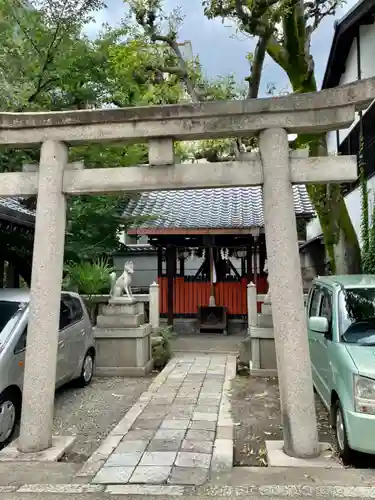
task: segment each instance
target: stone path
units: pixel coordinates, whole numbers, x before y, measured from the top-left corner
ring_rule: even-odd
[[[228,394],[230,383],[236,372],[236,360],[234,355],[190,355],[174,357],[157,377],[88,461],[78,475],[83,476],[93,475],[92,483],[107,484],[201,485],[210,478],[210,473],[231,469],[233,462],[233,423],[230,413],[230,405]]]

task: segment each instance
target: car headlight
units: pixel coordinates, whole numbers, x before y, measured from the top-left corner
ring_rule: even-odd
[[[375,380],[370,378],[365,377],[358,375],[354,375],[354,391],[355,411],[360,413],[375,414]]]

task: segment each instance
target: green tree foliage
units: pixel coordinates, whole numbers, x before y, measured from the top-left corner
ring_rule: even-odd
[[[362,272],[366,274],[375,274],[375,202],[370,219],[370,214],[369,195],[367,185],[367,180],[365,172],[366,163],[364,157],[364,139],[362,129],[360,133],[359,169],[359,175],[361,194],[361,226],[362,248]]]
[[[210,18],[229,19],[237,24],[239,30],[250,37],[255,37],[257,41],[255,52],[249,56],[250,72],[248,98],[257,98],[264,61],[266,54],[285,71],[289,79],[293,92],[305,93],[317,90],[314,61],[310,51],[312,35],[325,17],[334,15],[343,0],[314,0],[310,2],[299,0],[202,0],[206,16]],[[314,185],[308,187],[309,194],[319,217],[323,232],[326,249],[330,259],[333,272],[346,273],[358,272],[360,267],[360,250],[357,238],[339,186]],[[312,156],[328,154],[325,136],[299,137],[299,143],[308,144]]]
[[[82,34],[82,28],[104,4],[98,0],[40,0],[32,2],[33,9],[20,0],[0,0],[0,75],[3,84],[0,96],[0,109],[8,111],[88,109],[106,106],[130,106],[139,103],[146,89],[135,86],[131,73],[125,73],[112,57],[116,46],[124,47],[124,29],[112,30],[106,26],[95,40],[90,40]],[[135,220],[125,221],[120,217],[127,198],[123,196],[80,196],[69,199],[66,247],[66,258],[75,261],[93,258],[97,255],[108,254],[119,246],[117,234]],[[93,168],[122,167],[147,162],[147,149],[142,145],[109,144],[70,148],[70,161],[83,161],[85,166]],[[16,150],[8,148],[0,148],[0,171],[17,171],[26,163],[37,163],[39,159],[39,150]],[[136,60],[136,55],[131,52],[137,48],[130,39],[125,45],[130,62]],[[35,209],[36,199],[27,199],[24,204]]]

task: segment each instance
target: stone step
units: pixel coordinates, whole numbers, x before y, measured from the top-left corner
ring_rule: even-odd
[[[268,328],[273,328],[273,320],[272,315],[262,314],[258,314],[258,318],[257,323],[259,327]]]
[[[151,331],[151,324],[147,323],[137,327],[129,328],[110,328],[94,327],[94,336],[96,339],[107,338],[141,338],[150,335]]]
[[[138,327],[144,323],[144,314],[137,314],[129,315],[125,314],[121,315],[117,314],[118,315],[109,315],[111,316],[103,315],[99,315],[97,318],[97,326],[101,328],[133,328]]]
[[[274,338],[273,328],[255,327],[251,327],[250,330],[250,336],[253,338],[263,338],[265,339],[270,338],[270,339]]]
[[[261,305],[261,314],[268,315],[272,315],[272,305],[269,303],[264,303],[262,304]]]
[[[106,316],[127,315],[131,315],[140,314],[144,313],[144,303],[139,302],[131,304],[106,304],[100,305],[99,314]]]
[[[0,473],[0,486],[8,485],[21,486],[24,484],[39,484],[43,483],[54,484],[69,483],[74,482],[74,477],[81,467],[81,463],[63,462],[19,462],[11,461],[9,462],[1,462]]]

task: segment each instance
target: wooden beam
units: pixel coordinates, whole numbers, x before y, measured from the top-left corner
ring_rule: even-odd
[[[162,277],[163,273],[163,248],[160,246],[158,246],[157,249],[157,272],[158,278]]]
[[[167,248],[167,283],[168,287],[167,292],[167,308],[168,322],[168,326],[173,326],[174,314],[174,282],[176,275],[176,247],[171,246]]]
[[[253,247],[253,240],[251,244],[247,246],[247,253],[246,257],[247,265],[247,278],[249,282],[251,281],[253,270],[253,265],[252,267],[253,259],[252,251]]]

